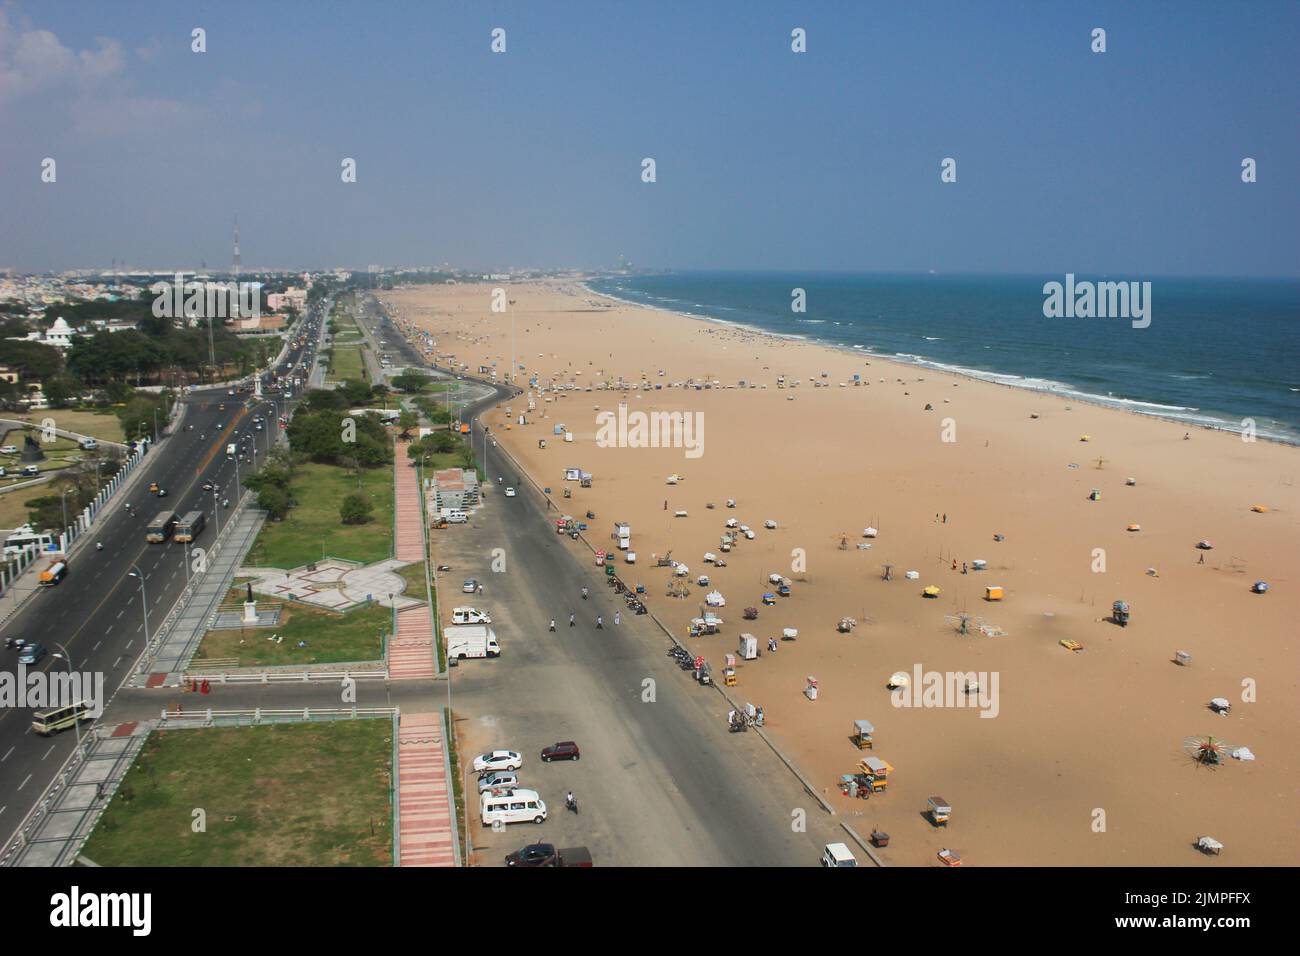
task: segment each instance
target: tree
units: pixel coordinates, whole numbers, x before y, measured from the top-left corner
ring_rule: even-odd
[[[429,384],[430,380],[427,376],[415,370],[409,369],[391,379],[392,384],[403,391],[410,393],[417,393],[421,391]]]
[[[265,484],[258,490],[257,495],[258,506],[267,513],[272,520],[281,520],[287,513],[290,507],[290,499],[286,491],[274,484]]]
[[[403,408],[399,414],[398,421],[398,425],[403,438],[407,438],[412,430],[418,427],[419,423],[419,416],[417,412],[411,409]]]
[[[352,493],[344,497],[340,506],[340,516],[344,524],[364,524],[371,520],[374,509],[373,505],[367,497],[359,493]]]

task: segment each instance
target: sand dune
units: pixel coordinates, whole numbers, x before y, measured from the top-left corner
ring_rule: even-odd
[[[483,363],[509,368],[512,318],[518,359],[542,386],[647,380],[651,388],[544,393],[528,425],[506,431],[503,411],[488,417],[494,431],[538,483],[559,491],[567,465],[594,472],[592,489],[573,487],[572,514],[595,510],[594,539],[627,520],[640,563],[624,577],[646,584],[655,614],[682,634],[708,588],[682,599],[665,597],[668,574],[651,557],[669,551],[726,595],[723,633],[694,640],[717,669],[743,629],[766,639],[796,626],[799,639],[740,667],[738,696],[764,706],[769,731],[847,820],[894,835],[885,857],[899,865],[932,865],[939,847],[954,846],[969,864],[1201,865],[1207,861],[1189,846],[1202,833],[1217,836],[1234,865],[1294,865],[1300,844],[1288,810],[1300,784],[1296,571],[1300,566],[1300,449],[1240,439],[1169,423],[609,301],[573,284],[509,285],[510,312],[493,314],[490,286],[429,286],[386,294],[395,315],[433,333],[438,351],[473,370]],[[983,720],[975,708],[902,709],[891,706],[886,677],[920,663],[926,670],[998,672],[998,716]],[[690,459],[681,448],[597,448],[598,411],[614,411],[622,400],[630,411],[703,413],[703,455]],[[864,802],[841,797],[834,785],[861,757],[849,740],[853,719],[866,717],[877,726],[875,753],[896,767],[888,793]],[[1211,771],[1196,767],[1182,750],[1185,737],[1218,734],[1259,757]],[[732,515],[756,530],[714,571],[703,563]],[[742,623],[742,607],[758,604],[770,571],[794,578],[793,595]],[[936,832],[920,815],[931,793],[944,795],[955,808],[950,829]],[[1003,637],[959,636],[945,617],[963,612],[1006,631]],[[1131,602],[1133,622],[1124,630],[1105,620],[1115,598]],[[767,387],[697,390],[672,383],[743,380]],[[1233,701],[1231,715],[1217,717],[1206,704],[1219,695]],[[815,703],[802,695],[806,674],[821,682]],[[1007,589],[1001,604],[982,600],[990,583]],[[1249,593],[1250,582],[1263,578],[1274,586],[1266,596]],[[845,615],[861,622],[848,636],[834,630]],[[562,421],[576,438],[565,444],[550,433]],[[1257,702],[1241,701],[1246,680],[1258,682]],[[1178,648],[1194,655],[1189,668],[1171,663]],[[960,573],[973,559],[987,560],[987,571]],[[1061,648],[1062,637],[1083,643],[1082,654]],[[927,584],[942,589],[936,600],[920,596]],[[1104,549],[1105,572],[1095,572],[1096,549]],[[1200,565],[1199,539],[1215,543]],[[798,387],[776,389],[782,373]]]

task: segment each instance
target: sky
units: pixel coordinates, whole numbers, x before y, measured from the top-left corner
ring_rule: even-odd
[[[440,2],[84,2],[0,0],[0,267],[29,271],[109,267],[229,269],[234,218],[238,217],[244,269],[404,266],[609,268],[625,255],[636,267],[682,269],[1297,277],[1300,272],[1300,10],[1299,2],[808,2]],[[806,30],[807,53],[791,51],[793,29]],[[1241,182],[1244,158],[1256,161],[1257,182]],[[956,182],[940,181],[944,159],[956,160]],[[206,53],[192,52],[194,28],[206,30]],[[1106,30],[1106,52],[1091,52],[1096,27]],[[356,182],[342,182],[343,160],[356,160]],[[491,51],[493,29],[505,30],[505,53]],[[643,159],[654,159],[656,181],[643,182]],[[44,159],[54,159],[55,182],[42,182]]]

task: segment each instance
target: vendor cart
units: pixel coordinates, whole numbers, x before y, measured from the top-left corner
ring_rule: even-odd
[[[946,800],[940,796],[930,796],[927,802],[927,813],[935,827],[946,827],[952,811]]]
[[[853,741],[859,749],[874,749],[874,744],[873,736],[874,732],[874,727],[869,720],[860,719],[854,721],[854,732],[852,737]]]

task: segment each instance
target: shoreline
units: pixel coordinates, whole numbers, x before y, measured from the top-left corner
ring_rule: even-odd
[[[828,341],[812,335],[800,335],[775,332],[753,324],[694,313],[624,297],[591,288],[590,283],[603,277],[596,276],[575,281],[583,291],[598,299],[606,299],[625,307],[650,309],[713,326],[729,328],[785,342],[799,342],[850,355],[866,356],[907,369],[923,369],[1029,393],[1047,395],[1092,406],[1177,424],[1185,428],[1241,436],[1240,423],[1234,426],[1231,419],[1210,414],[1183,417],[1165,412],[1145,410],[1131,406],[1140,405],[1193,413],[1201,412],[1200,407],[1170,406],[1135,398],[1112,398],[1082,391],[1067,382],[1049,378],[1029,377],[1013,373],[954,365],[907,353],[880,353],[873,346],[853,345]],[[1300,431],[1287,434],[1265,432],[1256,427],[1256,440],[1300,449]],[[1017,383],[1007,379],[1044,383],[1045,387]]]

